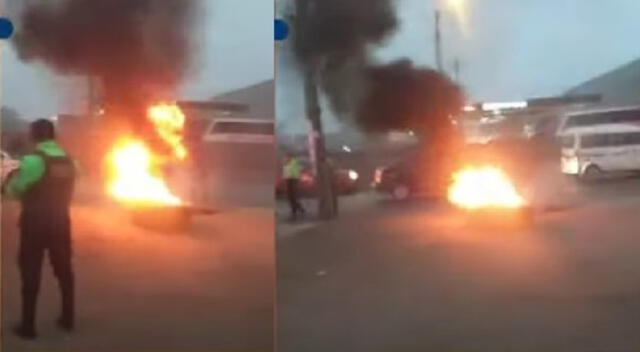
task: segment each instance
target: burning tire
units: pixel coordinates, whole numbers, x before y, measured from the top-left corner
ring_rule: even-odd
[[[132,222],[136,225],[145,228],[158,231],[181,231],[187,228],[190,222],[191,215],[187,209],[183,207],[157,206],[159,207],[140,207],[129,210]]]
[[[471,226],[475,228],[504,229],[514,229],[512,230],[526,229],[532,227],[535,223],[535,212],[533,208],[529,207],[521,207],[523,208],[507,209],[494,209],[472,210],[466,210],[464,214],[467,226]]]
[[[454,174],[453,182],[449,190],[448,198],[451,203],[463,212],[467,224],[475,227],[506,228],[522,229],[534,224],[534,210],[530,203],[525,199],[507,174],[497,167],[491,166],[481,166],[479,167],[467,167]]]

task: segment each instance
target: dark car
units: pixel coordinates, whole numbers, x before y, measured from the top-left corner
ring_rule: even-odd
[[[342,168],[337,168],[334,172],[334,182],[336,183],[338,194],[343,195],[351,194],[357,191],[357,182],[359,178],[358,173],[354,170]],[[312,166],[311,162],[308,157],[298,157],[302,165],[302,174],[299,183],[299,191],[302,196],[312,196],[316,194],[317,186],[316,178]],[[280,197],[284,195],[286,191],[286,184],[282,174],[282,169],[279,168],[276,185],[276,195]]]
[[[412,197],[423,197],[433,199],[443,199],[446,197],[450,173],[439,171],[437,170],[445,170],[428,161],[424,154],[418,153],[411,153],[400,161],[384,167],[379,167],[375,170],[372,188],[381,193],[390,195],[394,200],[405,200]]]

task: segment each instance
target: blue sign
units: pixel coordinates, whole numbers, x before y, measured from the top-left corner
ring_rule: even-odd
[[[8,18],[0,17],[0,39],[6,39],[10,38],[14,31],[14,27],[12,23]]]
[[[284,21],[276,18],[275,23],[274,31],[275,35],[275,40],[277,41],[281,41],[287,38],[289,34],[289,28],[288,24]]]

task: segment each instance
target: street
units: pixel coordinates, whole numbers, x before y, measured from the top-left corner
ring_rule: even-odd
[[[40,295],[38,317],[39,338],[32,342],[19,341],[9,330],[19,319],[19,296],[20,284],[16,263],[18,231],[16,223],[19,206],[14,202],[4,201],[2,210],[3,298],[3,350],[8,351],[226,351],[269,351],[273,349],[274,252],[273,235],[272,185],[268,178],[258,182],[239,181],[234,183],[215,174],[210,182],[212,202],[206,205],[215,208],[219,214],[193,217],[190,231],[178,233],[161,233],[133,226],[121,207],[96,202],[79,186],[73,212],[74,255],[77,286],[77,329],[71,336],[61,332],[54,326],[59,310],[58,288],[47,261]]]
[[[278,338],[280,351],[636,351],[640,349],[640,336],[636,333],[640,318],[640,237],[637,230],[640,226],[640,179],[625,179],[589,186],[578,186],[566,208],[538,215],[530,228],[500,226],[497,221],[487,221],[481,226],[454,209],[421,201],[395,204],[368,193],[342,199],[340,218],[328,223],[281,224],[278,231]]]

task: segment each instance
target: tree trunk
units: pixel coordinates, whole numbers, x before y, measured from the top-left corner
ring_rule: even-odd
[[[328,166],[326,158],[326,154],[321,117],[321,110],[319,104],[316,74],[314,67],[308,67],[305,71],[305,99],[307,115],[311,125],[311,131],[313,142],[310,147],[314,149],[310,151],[315,159],[314,163],[317,187],[318,207],[318,214],[321,219],[326,220],[333,218],[336,214],[336,210],[332,177],[332,172]]]

